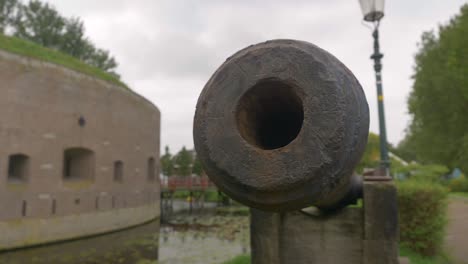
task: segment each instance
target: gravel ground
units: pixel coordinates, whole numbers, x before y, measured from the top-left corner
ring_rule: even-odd
[[[451,197],[449,205],[449,222],[447,231],[446,244],[448,252],[455,262],[455,264],[468,264],[468,198],[460,197]]]

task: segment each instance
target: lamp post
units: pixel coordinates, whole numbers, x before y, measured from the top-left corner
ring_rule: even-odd
[[[380,166],[381,172],[386,176],[390,176],[390,163],[388,154],[384,107],[384,102],[381,71],[382,67],[381,60],[384,54],[380,53],[379,38],[379,24],[384,15],[383,8],[384,10],[384,0],[359,0],[360,3],[364,21],[372,23],[375,26],[372,34],[374,41],[374,52],[370,58],[374,60],[374,67],[376,79],[376,83],[378,104],[380,149]]]

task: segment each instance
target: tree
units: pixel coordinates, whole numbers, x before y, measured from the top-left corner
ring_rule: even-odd
[[[368,142],[364,153],[362,158],[360,162],[356,168],[357,173],[363,173],[364,168],[368,168],[373,169],[378,168],[380,163],[380,140],[378,135],[374,133],[370,132],[368,138]],[[394,174],[400,172],[400,168],[405,166],[397,159],[391,156],[390,157],[391,169],[391,173]],[[402,158],[397,152],[397,148],[394,147],[390,144],[388,144],[388,148],[390,152]]]
[[[412,116],[412,121],[408,129],[408,133],[405,140],[411,145],[418,160],[427,163],[437,163],[445,165],[451,168],[459,167],[468,172],[468,44],[468,4],[464,4],[461,9],[460,13],[451,19],[448,24],[439,27],[438,34],[432,31],[423,33],[420,45],[420,49],[415,57],[414,78],[413,88],[408,101],[409,112]]]
[[[168,176],[172,176],[173,174],[173,167],[172,156],[171,154],[168,146],[166,146],[165,149],[165,153],[160,159],[162,170],[163,175]]]
[[[66,20],[52,7],[46,3],[44,4],[37,0],[33,0],[25,5],[19,5],[19,14],[13,23],[15,30],[14,35],[17,37],[28,40],[49,48],[60,49],[62,40],[62,36],[64,33]]]
[[[413,180],[424,181],[428,182],[441,183],[444,181],[444,176],[450,172],[448,168],[442,165],[434,164],[424,165],[414,163],[416,164],[410,164],[406,166],[401,166],[397,169],[396,173],[402,174],[409,178]]]
[[[117,66],[117,64],[114,58],[110,56],[108,51],[100,49],[96,49],[92,52],[90,57],[85,59],[85,61],[89,64],[93,66],[104,70],[115,75],[117,74],[111,70],[115,69]]]
[[[202,176],[203,172],[203,168],[201,163],[199,159],[197,158],[199,157],[196,157],[193,162],[192,171],[195,174],[199,176]]]
[[[404,139],[400,141],[396,147],[390,147],[392,148],[388,149],[396,155],[408,162],[416,161],[417,160],[417,156],[415,151],[414,142],[411,135],[409,131],[407,131],[407,135]]]
[[[370,131],[368,138],[368,143],[367,143],[365,151],[362,158],[360,162],[356,168],[357,173],[362,173],[364,168],[374,168],[378,167],[380,159],[380,148],[379,137],[378,135],[371,132]]]
[[[192,165],[193,159],[192,155],[184,146],[177,154],[174,158],[174,166],[176,170],[176,173],[180,176],[190,176],[192,171]]]
[[[11,26],[14,36],[34,42],[46,47],[58,50],[81,60],[90,65],[103,70],[119,78],[119,75],[114,71],[118,64],[115,59],[110,55],[108,51],[94,47],[94,45],[89,39],[85,37],[85,30],[84,25],[80,18],[75,17],[69,18],[64,17],[52,6],[47,3],[43,3],[37,0],[32,0],[26,4],[22,4],[16,0],[0,0],[0,33],[3,33],[6,26]]]
[[[16,14],[17,0],[0,0],[0,34],[4,34],[6,29],[12,22],[13,21]]]
[[[72,18],[65,20],[65,26],[63,35],[61,37],[60,46],[60,50],[72,56],[80,59],[84,61],[89,48],[88,45],[91,46],[88,39],[84,35],[84,25],[82,21],[78,18]]]

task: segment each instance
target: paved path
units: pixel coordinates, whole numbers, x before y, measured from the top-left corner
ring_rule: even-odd
[[[455,260],[455,264],[468,264],[468,198],[462,197],[451,197],[449,205],[449,223],[447,232],[446,243],[447,248],[448,252],[453,258]]]

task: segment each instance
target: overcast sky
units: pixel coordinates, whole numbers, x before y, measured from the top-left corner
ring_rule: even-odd
[[[370,130],[378,133],[378,121],[373,67],[369,57],[372,51],[371,30],[361,24],[361,15],[358,0],[298,0],[294,1],[260,0],[114,0],[49,0],[64,16],[80,16],[85,23],[87,36],[99,47],[110,50],[119,63],[118,71],[124,81],[135,91],[152,101],[162,112],[161,146],[169,145],[173,153],[184,145],[193,148],[192,131],[193,115],[199,93],[210,76],[225,59],[238,50],[252,44],[275,38],[289,38],[309,41],[332,53],[351,69],[363,86],[369,103],[371,117]],[[381,47],[384,54],[383,65],[383,80],[388,140],[396,145],[402,138],[410,117],[407,113],[406,101],[412,85],[413,59],[422,32],[436,28],[438,24],[447,22],[467,0],[421,0],[417,1],[399,0],[387,0],[384,18],[381,25]]]

